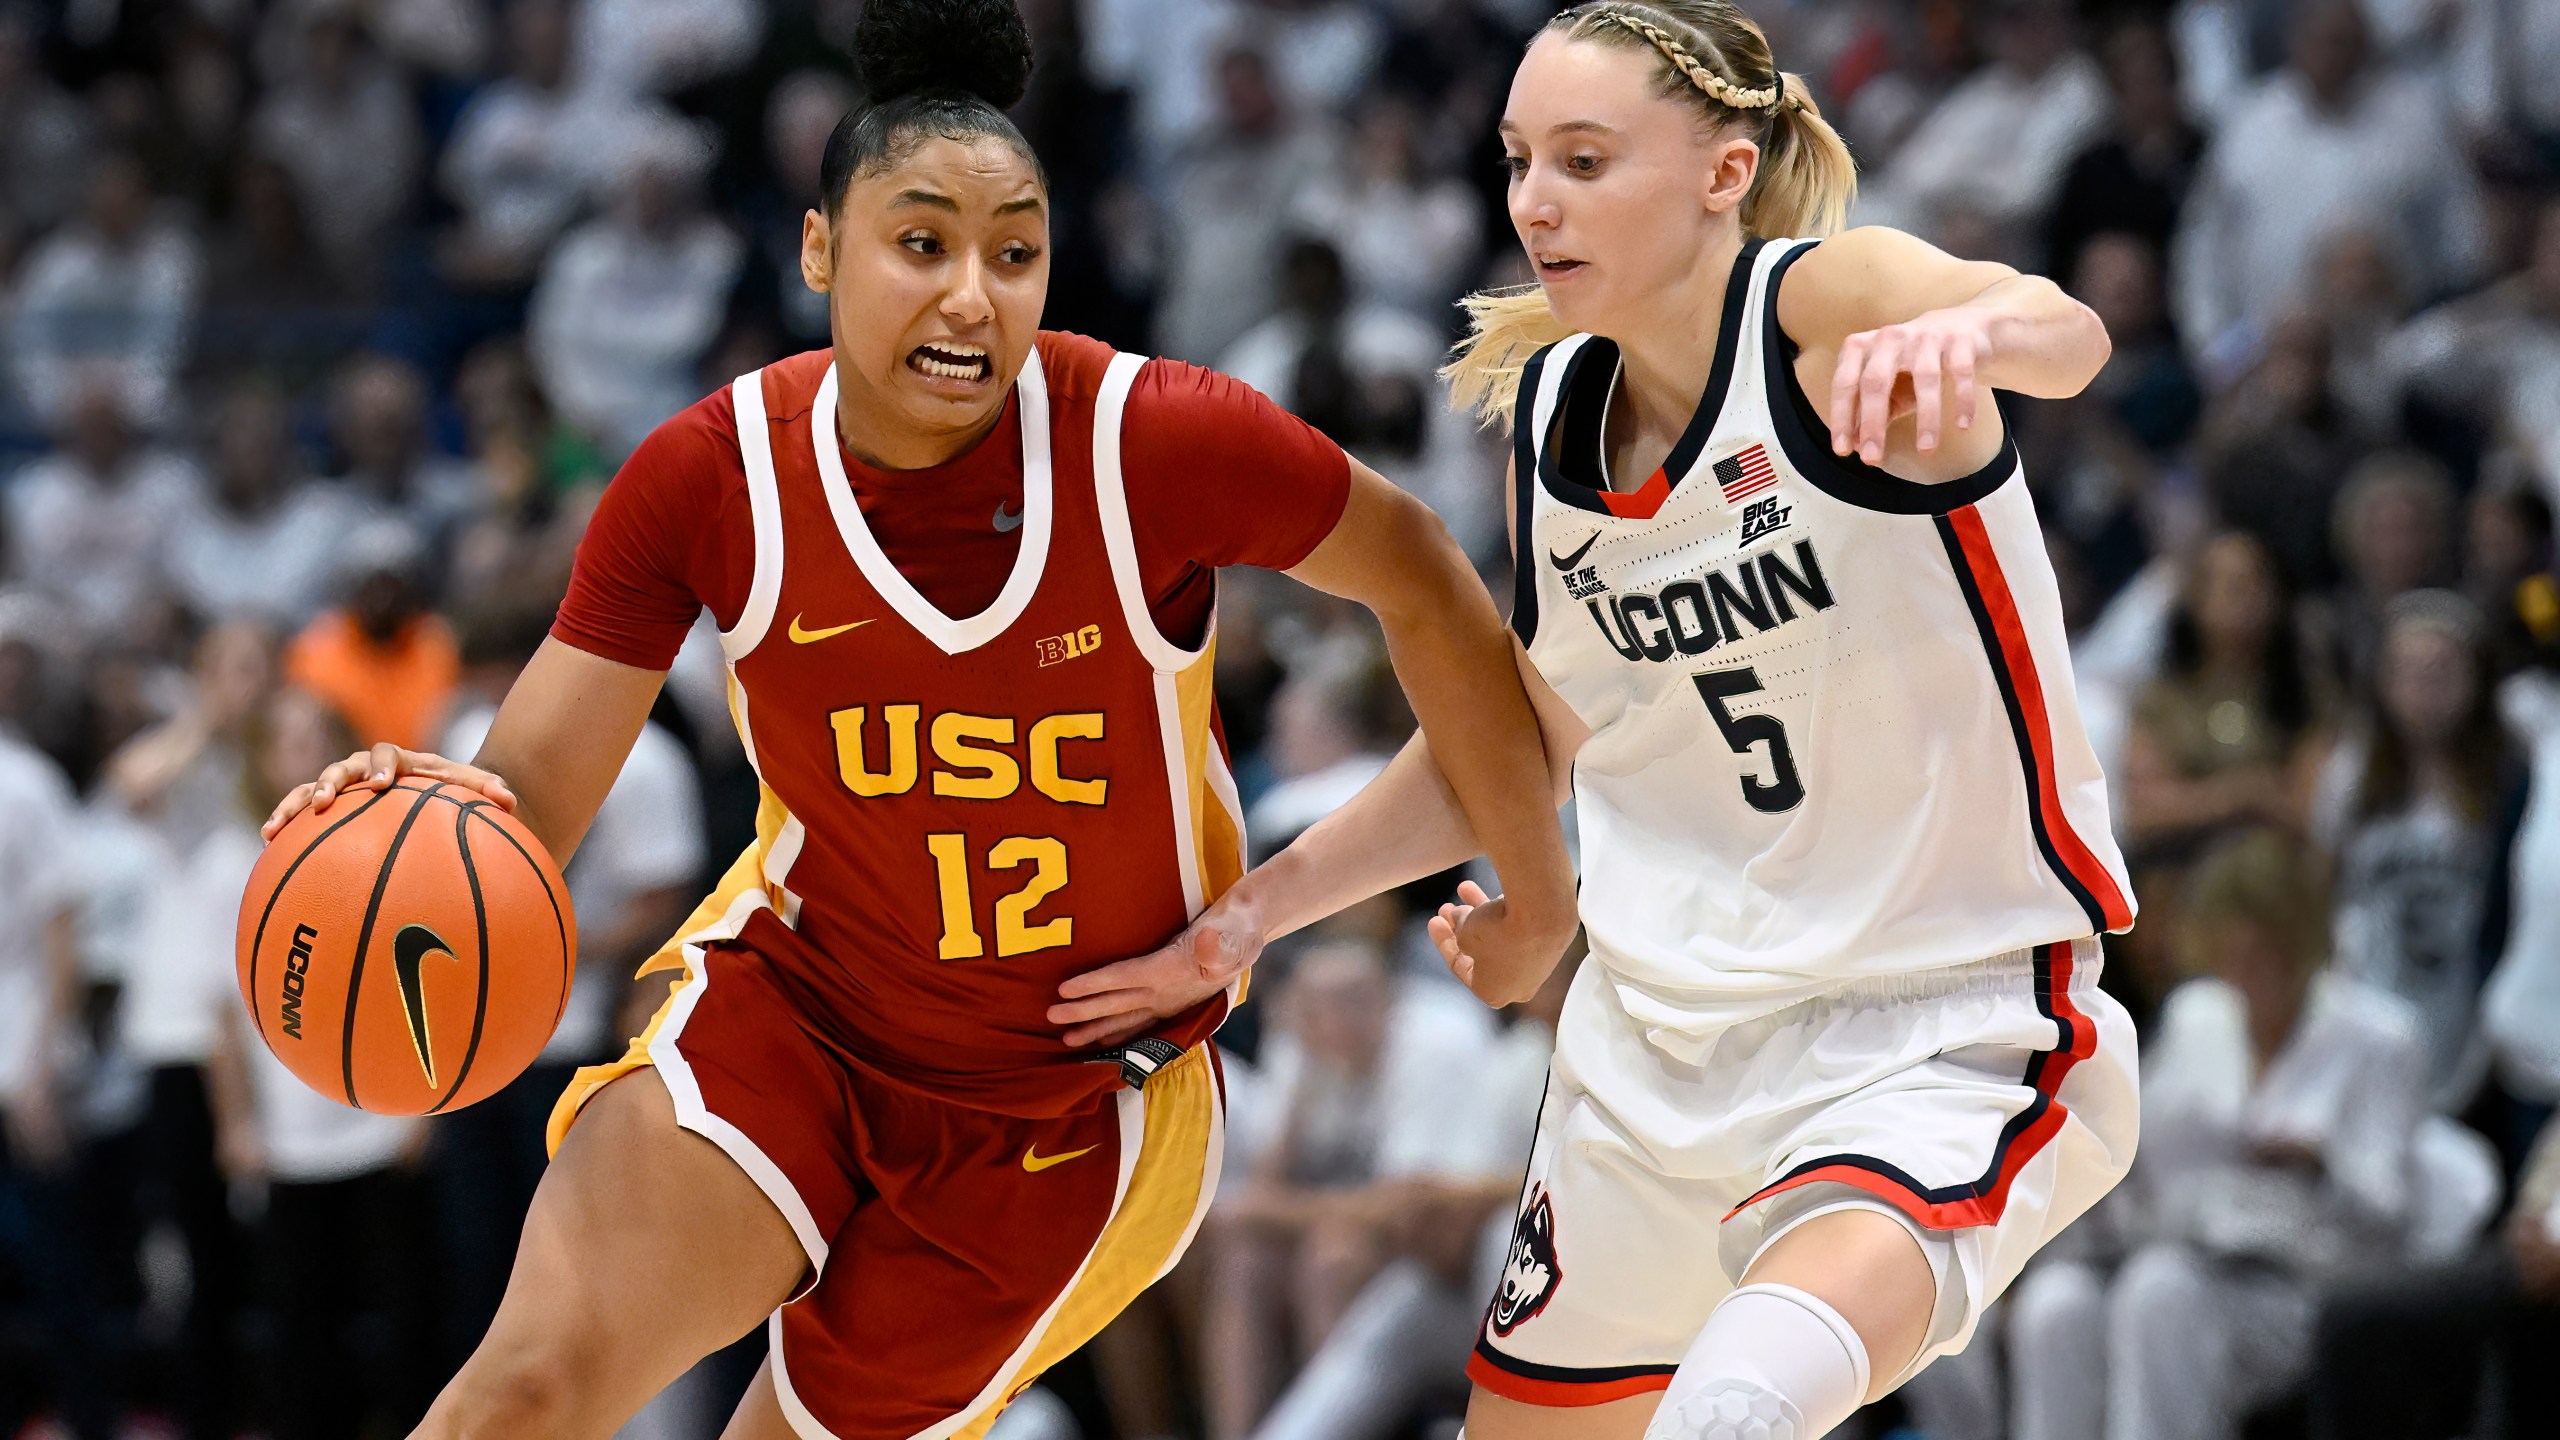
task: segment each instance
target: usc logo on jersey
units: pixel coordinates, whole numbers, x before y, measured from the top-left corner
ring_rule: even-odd
[[[1104,777],[1067,775],[1062,750],[1069,741],[1101,741],[1105,736],[1105,716],[1098,711],[1051,714],[1031,721],[1021,740],[1022,757],[1016,755],[1017,719],[952,711],[937,714],[927,728],[920,704],[891,704],[879,707],[877,718],[884,733],[882,765],[872,767],[871,706],[855,706],[830,713],[840,780],[854,795],[872,799],[912,792],[923,776],[919,740],[922,731],[936,763],[930,773],[930,793],[942,798],[1000,800],[1020,791],[1027,767],[1031,789],[1059,804],[1105,805],[1109,781]]]

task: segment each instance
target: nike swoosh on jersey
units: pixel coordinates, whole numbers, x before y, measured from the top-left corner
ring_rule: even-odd
[[[1090,1153],[1098,1146],[1088,1146],[1081,1149],[1045,1157],[1037,1155],[1035,1144],[1027,1148],[1022,1159],[1022,1168],[1027,1172],[1036,1173]]]
[[[1568,556],[1558,556],[1550,552],[1549,559],[1558,571],[1569,571],[1576,567],[1582,559],[1596,544],[1600,536],[1595,534]]]
[[[1022,524],[1024,516],[1018,511],[1008,515],[1005,505],[1000,503],[993,517],[993,528],[1000,533],[1008,533],[1016,529]]]
[[[789,639],[795,643],[805,644],[823,640],[872,622],[869,618],[815,630],[806,629],[803,624],[804,616],[795,615],[788,628]]]
[[[426,956],[440,952],[454,958],[451,948],[429,927],[413,924],[402,927],[394,938],[393,960],[403,1010],[423,1074],[429,1086],[436,1085],[426,1011],[423,1004],[421,967]]]

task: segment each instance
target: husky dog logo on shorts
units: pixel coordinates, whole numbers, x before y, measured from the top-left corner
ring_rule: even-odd
[[[1549,1198],[1542,1188],[1517,1220],[1489,1317],[1493,1334],[1503,1337],[1544,1309],[1560,1283],[1561,1275],[1554,1247],[1554,1222]]]

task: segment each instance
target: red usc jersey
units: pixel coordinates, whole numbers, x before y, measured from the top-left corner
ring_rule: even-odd
[[[1073,337],[1045,336],[1016,384],[1017,419],[997,432],[1019,447],[1019,531],[1008,575],[977,614],[946,614],[893,563],[856,493],[837,435],[835,375],[826,351],[799,356],[737,381],[729,391],[754,543],[745,593],[721,637],[731,672],[732,714],[764,788],[756,841],[681,932],[680,944],[742,943],[761,953],[814,1028],[850,1062],[928,1093],[1013,1116],[1063,1115],[1119,1084],[1119,1068],[1072,1056],[1044,1014],[1065,977],[1161,945],[1242,872],[1242,816],[1216,724],[1211,685],[1214,626],[1192,647],[1161,634],[1133,529],[1123,443],[1131,390],[1146,362]],[[1218,997],[1156,1032],[1185,1049],[1213,1030],[1229,1003]],[[575,593],[559,629],[575,644]]]

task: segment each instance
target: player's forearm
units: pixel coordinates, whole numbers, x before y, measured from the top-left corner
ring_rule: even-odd
[[[1237,887],[1261,914],[1263,939],[1277,939],[1368,898],[1456,866],[1483,852],[1455,794],[1433,760],[1426,737],[1417,734],[1375,779],[1344,805],[1318,822],[1241,880]]]
[[[1454,541],[1435,524],[1415,559],[1437,583],[1415,587],[1378,611],[1391,660],[1428,744],[1428,756],[1494,868],[1516,914],[1571,928],[1575,884],[1555,808],[1547,753],[1536,715],[1514,662],[1510,636]]]
[[[1985,288],[1968,306],[1986,314],[1992,348],[1981,369],[1980,381],[1991,388],[2044,398],[2063,398],[2078,394],[2097,376],[2111,354],[2111,343],[2096,313],[2043,276],[2011,275]]]

